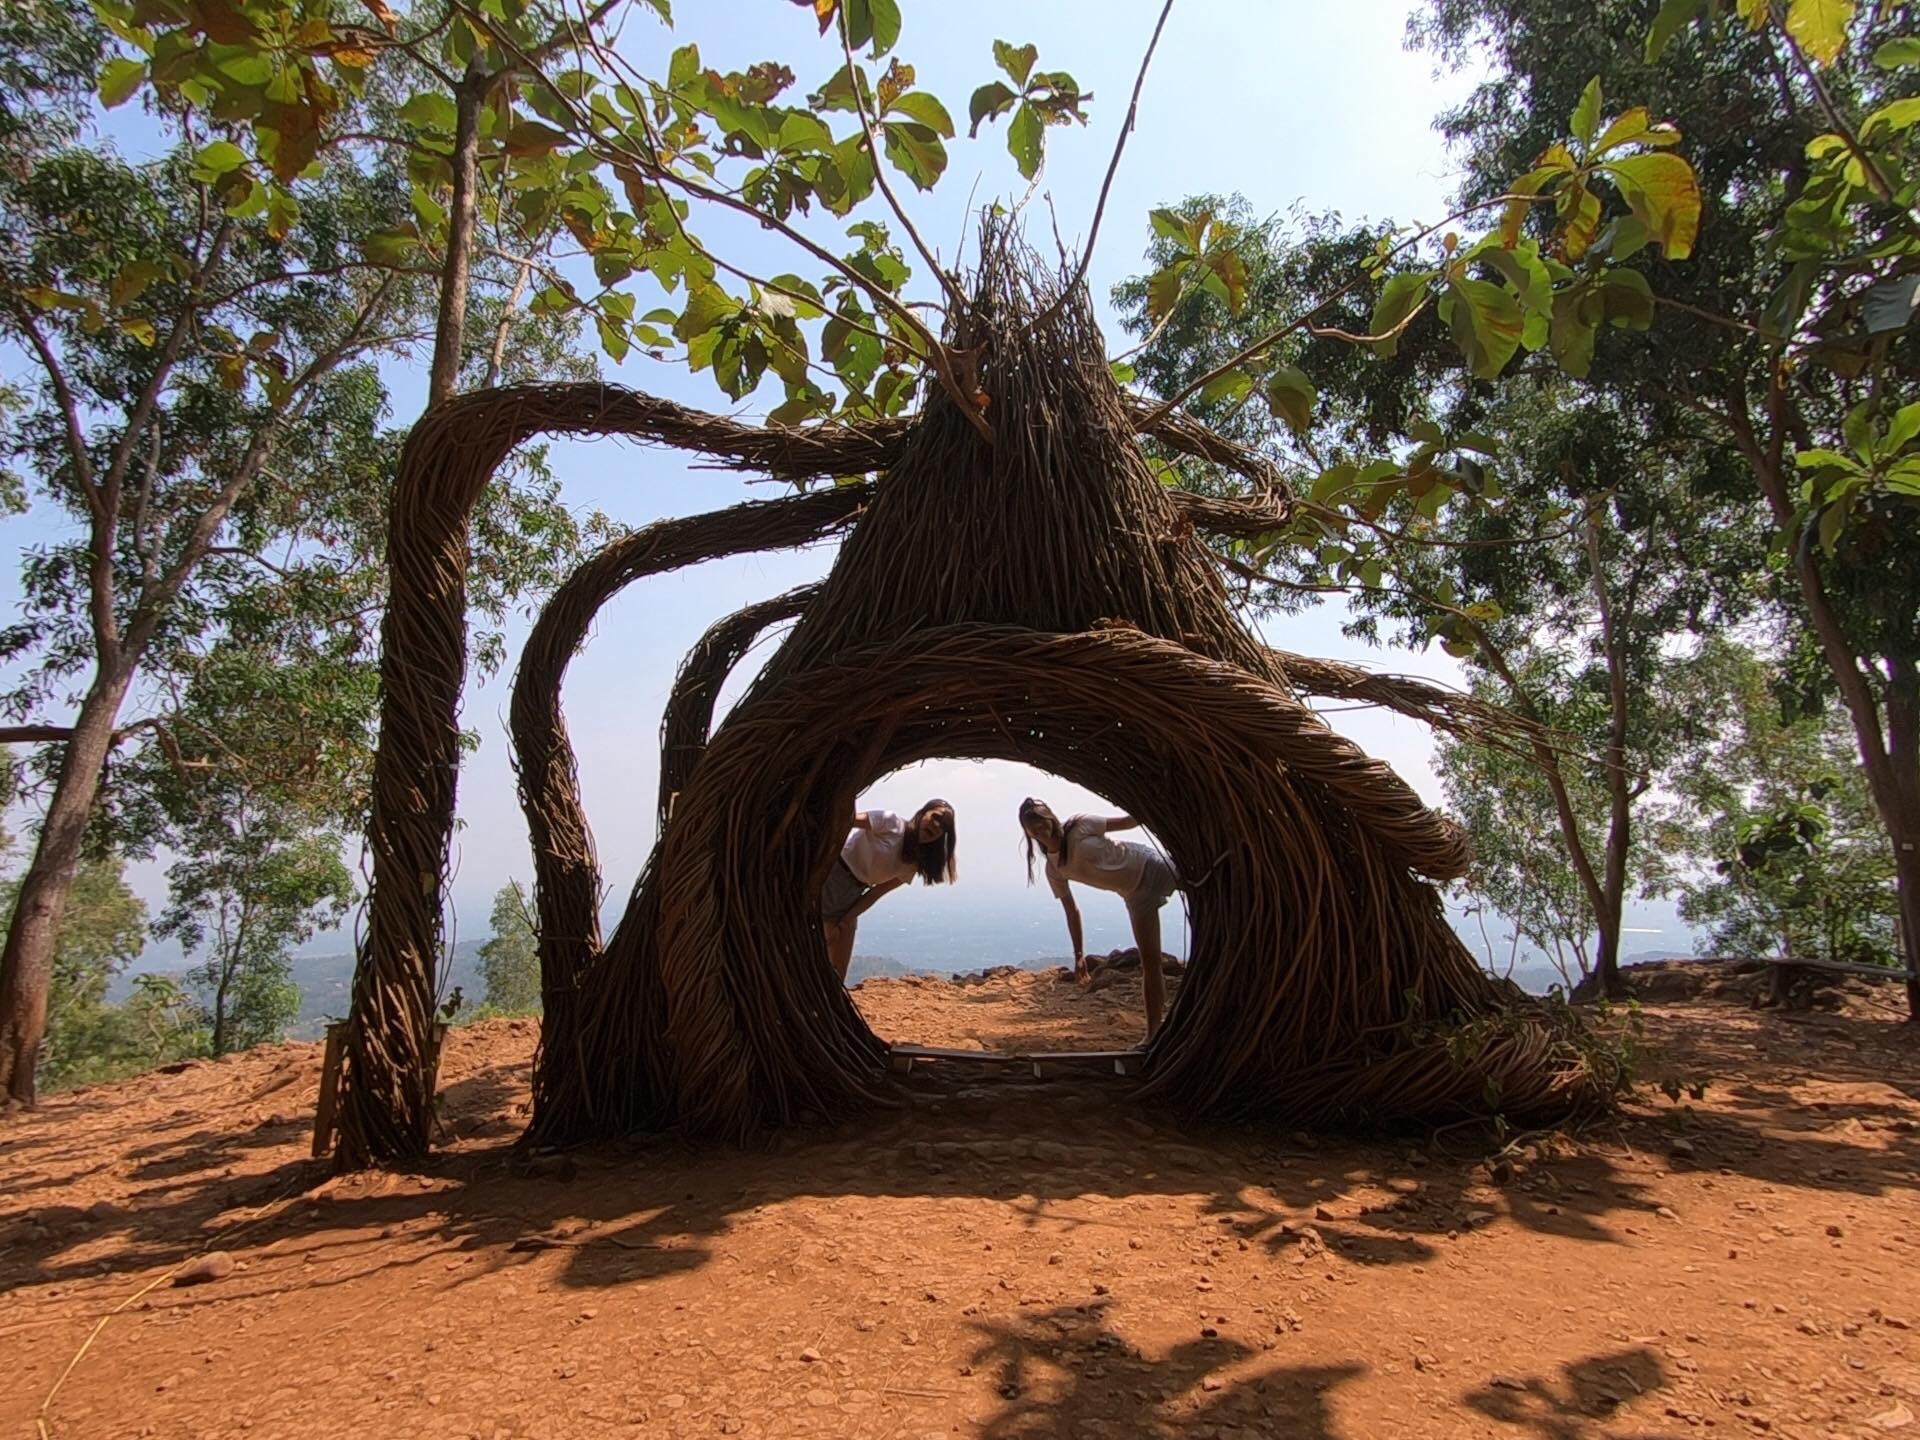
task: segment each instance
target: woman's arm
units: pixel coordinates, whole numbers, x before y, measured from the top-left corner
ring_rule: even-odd
[[[886,881],[867,890],[842,917],[844,923],[856,919],[885,895],[898,888],[905,882],[896,879]]]
[[[852,829],[871,830],[870,812],[856,812],[852,818]]]
[[[1110,832],[1129,829],[1138,827],[1140,821],[1130,816],[1122,815],[1118,816],[1107,817],[1102,823],[1105,832]]]
[[[1076,977],[1084,973],[1084,956],[1083,935],[1081,915],[1070,893],[1060,897],[1064,912],[1071,943]]]

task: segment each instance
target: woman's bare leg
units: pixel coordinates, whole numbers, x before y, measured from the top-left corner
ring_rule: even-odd
[[[822,925],[830,962],[843,985],[850,967],[854,946],[857,921],[850,918],[840,921],[823,921]]]
[[[1159,1028],[1164,1011],[1165,993],[1160,941],[1161,927],[1159,910],[1155,909],[1130,914],[1134,936],[1141,960],[1147,1025],[1147,1037],[1150,1041]]]

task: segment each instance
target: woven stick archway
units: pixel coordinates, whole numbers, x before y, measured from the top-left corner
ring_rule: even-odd
[[[1108,794],[1152,824],[1196,883],[1193,967],[1147,1063],[1147,1088],[1185,1106],[1235,1114],[1435,1116],[1484,1106],[1493,1079],[1508,1114],[1545,1114],[1590,1101],[1603,1086],[1524,1011],[1478,1033],[1475,1061],[1462,1064],[1418,1027],[1435,1015],[1473,1024],[1505,1003],[1448,928],[1430,884],[1465,868],[1466,840],[1386,769],[1328,730],[1297,698],[1286,665],[1238,621],[1198,529],[1259,533],[1283,520],[1289,497],[1258,460],[1188,421],[1156,424],[1155,436],[1257,478],[1253,503],[1196,502],[1157,485],[1135,439],[1144,412],[1114,388],[1084,292],[1059,303],[1026,254],[989,223],[973,303],[946,339],[977,357],[993,444],[939,391],[908,424],[759,432],[634,397],[521,395],[501,420],[495,396],[415,432],[395,504],[396,611],[388,620],[383,741],[376,795],[374,924],[357,981],[344,1158],[401,1153],[424,1143],[423,1098],[407,1059],[421,1047],[451,809],[453,705],[458,694],[460,515],[505,449],[537,423],[577,430],[600,424],[788,476],[883,471],[871,494],[803,497],[818,533],[850,522],[833,572],[810,598],[770,602],[716,628],[690,658],[664,726],[672,811],[618,926],[602,947],[586,898],[599,884],[557,703],[564,663],[605,597],[639,572],[631,554],[597,557],[556,599],[520,672],[514,724],[539,873],[549,1014],[535,1081],[535,1134],[563,1142],[661,1124],[732,1136],[809,1111],[846,1111],[882,1094],[884,1052],[826,966],[814,902],[857,788],[894,767],[934,755],[1019,758]],[[1301,663],[1304,686],[1383,701],[1457,730],[1512,728],[1453,696],[1319,662]],[[713,693],[760,627],[791,610],[800,620],[708,741]],[[693,558],[702,545],[655,540],[655,553]],[[702,519],[752,544],[724,515]]]

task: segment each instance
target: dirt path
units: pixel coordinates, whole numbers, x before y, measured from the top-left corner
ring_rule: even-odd
[[[396,1436],[1127,1437],[1377,1437],[1920,1436],[1920,1059],[1912,1030],[1873,1015],[1772,1016],[1703,1003],[1649,1010],[1650,1075],[1708,1082],[1703,1100],[1669,1101],[1651,1086],[1622,1123],[1580,1138],[1535,1141],[1495,1174],[1460,1134],[1421,1146],[1197,1131],[1128,1105],[1120,1080],[915,1075],[904,1108],[861,1126],[808,1133],[756,1154],[655,1143],[591,1152],[542,1177],[511,1174],[508,1149],[523,1120],[532,1024],[501,1021],[454,1032],[446,1063],[448,1145],[420,1173],[331,1180],[304,1153],[318,1054],[295,1044],[60,1098],[0,1128],[0,1437],[34,1435],[38,1406],[99,1317],[211,1242],[233,1255],[234,1272],[199,1287],[158,1286],[113,1321],[66,1381],[46,1417],[53,1437]],[[1110,1047],[1138,1034],[1137,982],[1091,992],[1044,977],[997,976],[977,985],[886,980],[858,992],[882,1032],[928,1044]]]

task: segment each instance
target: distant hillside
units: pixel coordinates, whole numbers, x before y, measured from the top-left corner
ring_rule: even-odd
[[[301,991],[301,1007],[287,1034],[289,1039],[320,1039],[329,1020],[342,1019],[347,1015],[355,956],[350,951],[318,955],[298,955],[292,961],[292,974]],[[461,941],[453,948],[452,971],[446,990],[459,985],[466,1006],[479,1005],[486,988],[479,972],[478,953],[482,940]],[[115,976],[107,998],[115,1004],[126,999],[134,990],[131,972]],[[183,978],[185,969],[172,968],[148,972]]]

